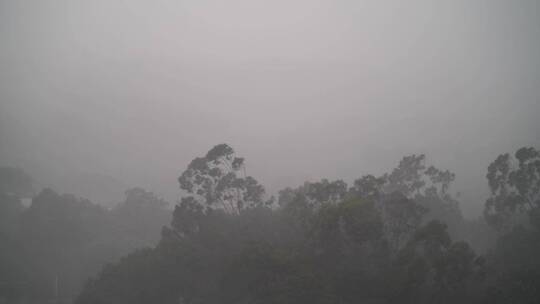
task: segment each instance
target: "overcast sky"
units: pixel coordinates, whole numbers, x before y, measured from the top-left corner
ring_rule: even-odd
[[[0,165],[20,166],[36,176],[39,182],[104,203],[120,201],[125,188],[139,185],[173,201],[178,193],[177,177],[190,161],[218,143],[227,142],[246,158],[248,173],[259,179],[271,191],[324,177],[351,180],[367,173],[380,174],[392,168],[404,154],[426,153],[431,162],[458,174],[454,191],[462,191],[463,209],[472,217],[480,213],[486,190],[486,167],[499,153],[512,152],[523,145],[540,147],[540,2],[491,0],[418,1],[218,0],[132,0],[52,1],[0,0]]]

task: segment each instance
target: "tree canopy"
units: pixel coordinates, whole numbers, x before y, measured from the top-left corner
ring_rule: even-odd
[[[254,178],[245,174],[245,169],[244,158],[236,157],[235,151],[229,146],[225,144],[221,144],[214,147],[203,157],[198,157],[191,161],[187,168],[178,179],[181,189],[189,194],[181,199],[184,203],[195,202],[207,209],[221,209],[229,213],[238,213],[247,208],[258,206],[264,203],[263,201],[264,189]]]
[[[139,187],[127,189],[125,200],[109,210],[82,198],[45,188],[33,197],[31,206],[24,208],[19,199],[27,194],[29,178],[7,178],[0,196],[0,303],[32,304],[45,302],[87,304],[145,304],[149,303],[178,304],[238,304],[308,303],[314,304],[357,303],[536,303],[540,298],[540,228],[538,224],[539,204],[540,152],[533,148],[520,148],[514,155],[502,154],[489,165],[486,176],[491,193],[485,204],[485,219],[469,220],[461,215],[460,204],[451,187],[456,177],[452,172],[430,165],[423,154],[404,156],[393,170],[378,176],[367,174],[356,179],[350,186],[343,180],[320,179],[280,190],[276,205],[255,178],[245,175],[245,161],[229,146],[221,143],[191,162],[178,179],[182,195],[172,210],[168,203],[152,192]],[[478,251],[477,239],[496,237],[483,251]],[[9,169],[11,176],[26,176],[19,171]]]

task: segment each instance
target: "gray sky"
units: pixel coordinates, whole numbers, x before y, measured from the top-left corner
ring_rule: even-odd
[[[82,1],[66,0],[46,1],[0,0],[0,165],[17,165],[33,173],[43,185],[86,196],[99,202],[119,201],[126,187],[140,185],[173,201],[178,193],[176,178],[194,156],[202,155],[214,145],[225,141],[247,158],[248,172],[265,184],[270,191],[323,177],[351,180],[367,173],[379,174],[392,168],[404,154],[426,153],[433,164],[457,172],[456,191],[462,191],[463,209],[470,215],[478,215],[484,200],[486,167],[499,153],[515,151],[519,146],[540,146],[540,1],[498,1],[407,1],[227,0]]]

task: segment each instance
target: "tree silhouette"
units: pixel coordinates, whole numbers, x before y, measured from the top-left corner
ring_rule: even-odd
[[[214,147],[203,157],[196,157],[178,179],[181,189],[187,192],[188,196],[183,197],[181,203],[196,202],[206,209],[221,209],[230,214],[239,214],[243,209],[262,205],[263,201],[264,189],[253,177],[245,175],[244,159],[236,156],[234,150],[229,146],[225,144],[221,144]]]
[[[499,155],[488,167],[488,172],[486,176],[488,180],[491,193],[491,197],[486,201],[484,214],[489,223],[500,231],[507,232],[514,226],[523,220],[523,216],[529,216],[530,222],[540,228],[540,151],[530,147],[524,147],[517,150],[513,158],[508,154]]]

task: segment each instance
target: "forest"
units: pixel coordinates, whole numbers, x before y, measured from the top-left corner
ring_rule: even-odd
[[[0,0],[0,304],[540,304],[540,0],[151,0]]]
[[[540,150],[529,146],[506,152],[491,161],[484,174],[491,193],[485,198],[483,216],[476,219],[465,219],[460,208],[460,200],[451,187],[457,176],[448,170],[434,167],[425,154],[408,155],[395,162],[395,168],[384,174],[359,176],[351,185],[342,180],[323,179],[285,188],[275,195],[266,192],[265,187],[245,171],[246,161],[228,144],[219,144],[178,170],[179,199],[173,203],[167,202],[150,191],[136,187],[125,191],[125,200],[110,209],[70,194],[60,194],[49,188],[36,189],[34,179],[18,167],[0,168],[0,303],[27,304],[47,303],[64,304],[244,304],[451,303],[540,303]]]

